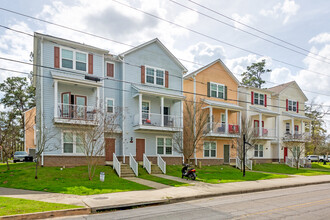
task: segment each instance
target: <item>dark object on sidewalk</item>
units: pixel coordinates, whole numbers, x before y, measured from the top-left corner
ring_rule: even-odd
[[[189,178],[187,179],[191,178],[189,179],[194,180],[196,179],[196,170],[194,168],[188,169],[189,165],[190,164],[183,164],[184,167],[183,167],[181,171],[182,173],[182,178],[185,177]]]
[[[33,162],[33,156],[26,156],[24,159],[25,162]]]

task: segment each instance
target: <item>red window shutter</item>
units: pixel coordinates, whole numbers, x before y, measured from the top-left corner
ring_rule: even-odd
[[[168,88],[169,86],[169,75],[168,71],[165,71],[165,87]]]
[[[265,93],[264,97],[265,101],[264,99],[264,106],[267,107],[267,95]]]
[[[60,66],[60,54],[59,47],[54,47],[54,68],[59,68]]]
[[[112,77],[114,77],[114,64],[110,63],[107,63],[107,76]]]
[[[286,99],[286,111],[288,111],[288,99]]]
[[[93,54],[88,54],[88,72],[89,74],[93,74]]]
[[[296,105],[297,109],[297,113],[299,113],[299,102],[297,102],[297,107]]]
[[[145,66],[141,66],[141,83],[145,83]]]
[[[254,102],[254,93],[255,92],[251,91],[251,103],[253,106]]]

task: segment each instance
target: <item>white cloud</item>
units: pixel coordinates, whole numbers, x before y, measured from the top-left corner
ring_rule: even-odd
[[[282,18],[283,20],[283,24],[286,24],[292,16],[296,15],[300,7],[294,0],[284,0],[284,2],[282,3],[278,3],[271,9],[265,10],[267,9],[262,9],[260,12],[261,15],[268,17],[278,18]]]
[[[325,43],[329,43],[330,41],[330,33],[321,33],[314,37],[309,40],[309,43],[316,43],[320,44]]]
[[[247,25],[253,25],[252,18],[253,20],[253,16],[249,14],[246,14],[242,16],[238,15],[240,14],[235,13],[233,15],[232,13],[232,18],[235,20],[234,25],[237,29],[238,28],[242,29],[247,28],[243,25],[239,24],[239,22]]]

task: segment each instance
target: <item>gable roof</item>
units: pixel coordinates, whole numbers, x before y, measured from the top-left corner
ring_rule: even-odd
[[[234,75],[228,68],[221,60],[222,59],[218,59],[198,69],[193,72],[189,73],[185,75],[184,74],[184,79],[191,78],[189,77],[195,76],[199,73],[208,68],[212,66],[217,63],[218,63],[222,66],[235,82],[239,85],[240,83],[236,77]]]
[[[178,59],[164,46],[158,38],[156,38],[154,39],[149,41],[142,44],[127,51],[123,53],[119,54],[119,56],[124,56],[141,49],[151,44],[155,43],[162,48],[165,52],[176,64],[182,68],[184,72],[186,72],[188,71]]]
[[[267,89],[278,94],[280,94],[288,88],[294,86],[296,86],[300,92],[303,96],[306,101],[308,100],[308,99],[304,93],[296,82],[297,81],[293,81],[286,83],[278,85],[279,86],[275,86]]]

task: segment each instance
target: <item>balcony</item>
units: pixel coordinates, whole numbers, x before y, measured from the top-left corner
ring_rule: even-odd
[[[171,131],[175,132],[180,131],[182,131],[182,126],[183,128],[182,121],[182,117],[174,115],[164,115],[153,113],[143,113],[141,114],[136,114],[134,117],[134,126],[135,130],[154,130]],[[140,115],[142,116],[140,119]]]
[[[307,132],[296,132],[298,131],[294,132],[294,134],[292,134],[289,132],[285,132],[284,136],[283,137],[283,142],[309,142],[311,137],[311,134]]]
[[[262,127],[260,132],[260,128],[259,127],[255,127],[257,128],[254,128],[253,133],[253,138],[257,139],[261,139],[266,140],[276,139],[277,135],[276,137],[276,129],[271,129]]]
[[[70,124],[93,125],[96,125],[97,110],[94,106],[90,106],[76,105],[70,104],[58,103],[57,106],[57,112],[55,113],[54,120],[55,123]]]
[[[240,129],[239,125],[236,125],[228,124],[228,128],[227,130],[225,124],[217,123],[207,123],[204,131],[204,135],[208,137],[224,137],[235,138],[240,136]]]

